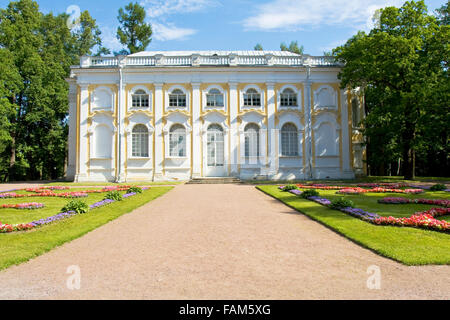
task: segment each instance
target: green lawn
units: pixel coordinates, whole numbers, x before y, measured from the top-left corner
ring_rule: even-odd
[[[359,177],[355,179],[349,180],[336,179],[336,180],[331,179],[321,180],[284,180],[276,181],[276,183],[285,184],[291,184],[300,183],[304,184],[311,183],[329,183],[330,185],[335,184],[346,184],[369,183],[403,183],[420,184],[420,182],[441,183],[450,183],[450,177],[417,177],[413,180],[405,180],[400,176],[367,176],[365,177]],[[245,180],[246,183],[251,184],[259,185],[266,184],[272,184],[275,182],[272,180]]]
[[[385,226],[379,226],[368,223],[336,210],[330,209],[311,201],[303,199],[290,193],[280,191],[275,185],[263,185],[256,188],[277,199],[296,210],[321,223],[351,240],[384,256],[408,265],[450,264],[450,235],[434,231],[407,227]],[[369,194],[371,195],[347,196],[355,202],[355,206],[377,214],[404,216],[423,209],[431,208],[431,206],[419,205],[389,205],[376,203],[377,199],[386,196],[386,194]],[[446,198],[441,192],[428,192],[421,195],[416,195],[411,197],[436,198]],[[318,190],[322,196],[329,198],[338,197],[343,195],[336,195],[334,191]],[[390,194],[387,196],[400,196],[397,194]]]
[[[39,227],[31,231],[0,234],[0,270],[4,269],[12,265],[19,264],[49,251],[54,248],[79,237],[115,219],[124,214],[129,212],[164,194],[174,187],[152,187],[152,188],[130,198],[119,202],[115,202],[109,205],[95,209],[85,214],[77,215],[70,218],[61,220],[45,226]],[[90,194],[88,198],[81,198],[90,203],[103,199],[104,194]],[[36,198],[46,204],[55,198]],[[15,200],[16,203],[30,202],[20,198]],[[57,214],[61,210],[56,210],[45,216]],[[21,210],[16,210],[17,215],[23,214]],[[56,198],[55,201],[58,200],[69,201],[66,199]],[[59,206],[55,203],[55,209]]]

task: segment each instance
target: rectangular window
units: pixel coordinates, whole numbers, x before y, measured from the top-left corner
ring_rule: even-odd
[[[297,98],[295,94],[291,94],[287,93],[288,94],[281,94],[280,101],[280,105],[283,107],[297,106]]]
[[[136,94],[132,95],[132,107],[137,108],[148,108],[149,106],[149,95],[143,94]]]

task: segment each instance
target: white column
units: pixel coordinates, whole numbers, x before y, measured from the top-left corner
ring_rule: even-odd
[[[201,146],[201,137],[202,139],[201,129],[202,123],[200,117],[201,110],[200,87],[200,83],[192,83],[192,89],[193,87],[192,96],[192,102],[193,128],[193,142],[192,140],[193,148],[193,153],[192,158],[193,162],[192,167],[193,168],[192,177],[201,177],[201,157],[202,153]]]
[[[309,70],[308,73],[308,77],[304,84],[305,92],[304,102],[305,110],[305,151],[306,149],[305,160],[306,165],[305,172],[305,178],[313,178],[313,170],[312,165],[313,161],[312,146],[313,141],[312,140],[312,124],[311,113],[312,109],[311,100],[311,82],[309,79]]]
[[[77,96],[78,92],[77,89],[77,85],[75,79],[68,80],[69,86],[69,123],[68,146],[68,163],[66,173],[66,179],[69,181],[73,181],[75,177],[76,173],[76,160],[77,130]]]
[[[237,82],[229,82],[230,92],[230,111],[229,109],[230,117],[230,139],[231,143],[230,148],[231,170],[231,176],[238,176],[238,160],[239,130],[239,126],[237,117],[238,113],[238,103]]]
[[[163,103],[163,84],[159,83],[154,83],[155,89],[155,129],[154,133],[155,137],[155,145],[154,156],[155,160],[154,177],[155,180],[163,180],[163,164],[164,160],[163,155],[163,112],[164,108]]]
[[[276,115],[275,111],[275,101],[276,99],[274,85],[273,83],[267,83],[267,92],[268,98],[267,96],[268,106],[267,104],[268,112],[268,123],[269,147],[269,175],[272,176],[278,173],[279,166],[279,162],[278,155],[279,155],[278,148],[278,133],[276,128],[275,119]]]
[[[125,90],[125,85],[123,79],[123,72],[121,68],[119,70],[120,76],[119,74],[118,93],[118,104],[117,117],[118,129],[117,133],[118,137],[118,145],[117,143],[118,151],[117,153],[118,157],[117,162],[119,167],[118,173],[118,177],[115,178],[117,182],[126,182],[125,162],[126,163],[127,156],[125,148],[125,138],[126,140],[125,131],[125,101],[126,97]]]
[[[88,157],[87,159],[88,151],[88,122],[89,96],[88,84],[80,84],[80,113],[79,120],[80,118],[79,131],[79,154],[77,159],[78,163],[79,169],[75,177],[75,182],[80,182],[87,181],[88,175],[87,169],[87,165]]]
[[[343,175],[344,178],[353,178],[354,175],[351,169],[350,156],[350,149],[349,142],[350,136],[348,120],[348,100],[347,91],[343,90],[340,90],[341,96],[341,122],[342,142]]]

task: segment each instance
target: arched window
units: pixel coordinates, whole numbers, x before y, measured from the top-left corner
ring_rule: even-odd
[[[288,107],[297,106],[297,95],[292,89],[288,88],[286,88],[280,95],[280,106],[283,107]]]
[[[222,93],[217,89],[212,89],[206,94],[207,106],[210,107],[223,107],[224,105],[224,98]]]
[[[95,158],[111,158],[112,152],[112,133],[110,128],[107,125],[101,124],[95,127],[94,135],[95,147]]]
[[[148,130],[146,126],[142,124],[135,125],[132,131],[132,156],[135,157],[148,157],[149,155],[149,139]]]
[[[246,125],[244,129],[245,147],[245,157],[256,157],[260,155],[260,150],[259,145],[260,139],[259,126],[253,123],[251,123]]]
[[[174,89],[169,95],[169,106],[172,107],[186,107],[186,95],[183,91],[179,89]]]
[[[132,107],[139,108],[148,108],[149,106],[149,95],[144,91],[145,90],[139,89],[132,94]]]
[[[171,157],[185,157],[186,155],[186,131],[184,126],[179,124],[175,124],[170,128],[169,139],[169,153]]]
[[[281,130],[281,143],[282,155],[285,156],[297,156],[299,155],[299,151],[298,134],[297,128],[294,124],[290,123],[285,123],[287,124],[284,124]]]
[[[259,106],[257,107],[261,106],[261,95],[256,89],[252,88],[249,88],[244,95],[244,106],[254,106],[252,107]]]
[[[357,127],[359,126],[360,118],[359,102],[357,97],[354,97],[352,100],[352,125],[353,127]]]

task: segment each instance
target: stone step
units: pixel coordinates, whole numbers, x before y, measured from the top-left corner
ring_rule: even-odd
[[[194,178],[190,180],[187,184],[237,184],[241,183],[241,180],[237,178],[233,177],[208,177],[206,178]]]

